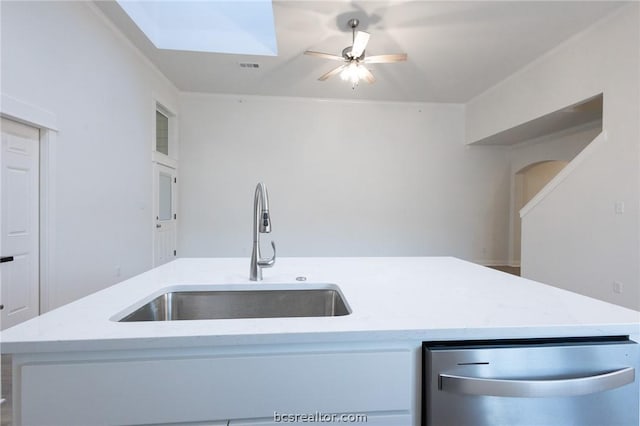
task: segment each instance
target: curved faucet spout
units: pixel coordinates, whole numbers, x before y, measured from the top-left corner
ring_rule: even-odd
[[[276,255],[275,243],[272,240],[271,244],[273,248],[273,257],[269,259],[265,259],[261,258],[260,249],[260,233],[271,233],[271,219],[269,211],[269,206],[268,193],[265,184],[260,181],[256,187],[254,198],[253,245],[252,250],[250,270],[250,280],[257,281],[262,279],[262,268],[271,267],[275,263]]]
[[[254,215],[255,219],[254,226],[254,242],[258,233],[271,233],[270,225],[269,204],[268,192],[266,187],[263,182],[259,182],[256,187],[254,198]],[[258,232],[256,229],[257,226]]]
[[[274,241],[271,241],[271,245],[273,250],[273,255],[271,258],[267,259],[259,259],[257,264],[261,267],[271,267],[275,264],[276,254],[276,247]]]

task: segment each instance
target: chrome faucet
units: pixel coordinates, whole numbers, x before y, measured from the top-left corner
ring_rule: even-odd
[[[271,244],[273,249],[273,257],[269,259],[262,259],[260,252],[260,242],[259,233],[271,233],[271,220],[269,210],[269,206],[268,195],[266,187],[261,181],[256,187],[254,199],[253,247],[251,256],[250,275],[250,280],[255,281],[262,280],[262,268],[272,267],[275,264],[276,252],[275,244],[272,240]]]

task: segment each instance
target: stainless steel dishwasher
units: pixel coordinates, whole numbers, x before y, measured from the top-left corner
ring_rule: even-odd
[[[608,426],[621,425],[636,426],[640,425],[639,404],[639,376],[640,360],[639,345],[624,336],[611,337],[445,342],[423,342],[422,413],[422,426],[518,426],[522,425],[541,426]]]

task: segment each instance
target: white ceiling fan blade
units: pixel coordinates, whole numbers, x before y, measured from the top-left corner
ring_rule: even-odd
[[[361,72],[362,78],[366,81],[371,84],[375,82],[376,80],[372,73],[365,67],[362,65],[358,65],[363,69],[359,72]]]
[[[316,56],[321,58],[335,60],[344,61],[345,59],[344,57],[325,53],[314,51],[310,51],[308,50],[303,53],[306,55]]]
[[[346,64],[335,68],[324,74],[318,78],[318,80],[323,81],[324,81],[333,76],[339,73],[348,66]]]
[[[388,63],[405,61],[407,60],[407,56],[406,52],[401,54],[392,54],[380,55],[365,57],[363,63]]]
[[[352,57],[357,58],[361,56],[365,49],[370,38],[370,34],[366,32],[362,31],[357,31],[355,37],[352,48],[351,53]]]

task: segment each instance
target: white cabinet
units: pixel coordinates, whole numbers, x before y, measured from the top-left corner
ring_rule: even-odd
[[[53,424],[78,425],[111,424],[132,425],[201,422],[205,424],[221,424],[230,419],[264,419],[263,423],[235,422],[231,424],[267,424],[274,419],[274,413],[370,413],[369,424],[385,412],[406,417],[412,413],[415,388],[415,359],[413,349],[400,347],[384,349],[333,345],[322,349],[290,348],[285,346],[233,351],[174,352],[171,357],[131,352],[108,355],[75,353],[72,359],[47,359],[46,353],[29,359],[14,358],[14,379],[19,385],[19,403],[15,404],[18,424]]]

